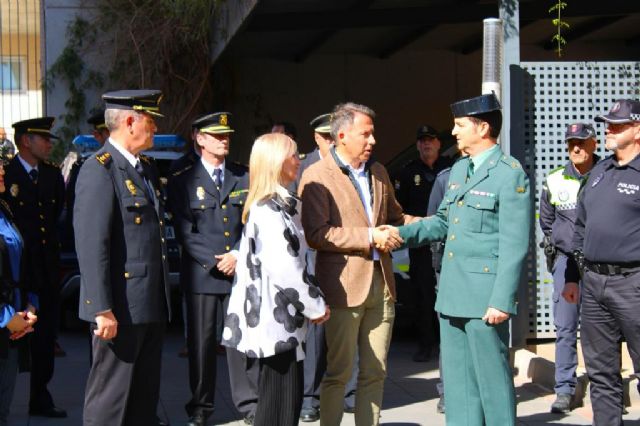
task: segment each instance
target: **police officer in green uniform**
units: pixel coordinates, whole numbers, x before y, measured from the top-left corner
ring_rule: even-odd
[[[503,153],[497,143],[502,120],[500,105],[495,95],[489,94],[451,104],[455,124],[452,133],[456,137],[459,149],[469,155],[457,161],[452,168],[447,192],[436,215],[399,228],[400,235],[408,247],[415,247],[446,238],[441,277],[435,309],[440,313],[441,345],[444,381],[446,385],[446,416],[448,425],[516,425],[515,394],[509,359],[509,317],[516,313],[516,293],[529,244],[532,218],[532,207],[528,178],[517,160]]]
[[[430,194],[438,173],[451,164],[448,160],[440,156],[441,143],[436,129],[428,125],[422,125],[417,129],[416,146],[420,158],[412,160],[401,170],[395,180],[396,198],[403,208],[405,213],[414,216],[426,216]],[[414,308],[415,323],[418,331],[418,348],[412,359],[416,362],[427,362],[438,347],[437,318],[434,310],[436,294],[436,282],[435,273],[432,267],[432,254],[429,246],[409,249],[410,267],[410,277]]]

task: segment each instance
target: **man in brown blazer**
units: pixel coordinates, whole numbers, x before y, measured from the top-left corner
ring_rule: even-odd
[[[337,105],[332,113],[331,134],[336,146],[320,161],[309,167],[303,174],[300,185],[302,204],[302,222],[309,245],[317,250],[316,277],[332,310],[332,316],[325,326],[327,349],[327,367],[320,394],[320,424],[328,426],[336,426],[340,424],[343,413],[344,388],[351,374],[355,351],[359,350],[359,363],[360,371],[356,393],[355,425],[378,425],[386,368],[386,361],[395,313],[395,285],[389,251],[399,244],[399,239],[376,226],[407,223],[413,218],[402,214],[402,208],[395,199],[393,187],[384,166],[369,159],[375,142],[373,120],[375,113],[366,106],[350,103]]]

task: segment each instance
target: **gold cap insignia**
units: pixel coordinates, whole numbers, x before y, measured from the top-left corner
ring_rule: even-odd
[[[516,192],[519,193],[523,193],[525,192],[525,188],[521,186],[520,186],[516,188]]]
[[[205,191],[203,187],[202,186],[198,186],[196,190],[196,195],[199,201],[200,200],[204,200],[205,198]]]
[[[228,123],[227,115],[225,114],[221,114],[220,116],[219,123],[221,125],[225,125],[225,127]]]
[[[135,196],[137,192],[135,186],[131,180],[128,179],[124,181],[128,189],[132,196]]]
[[[421,176],[418,174],[417,173],[414,177],[414,182],[416,186],[419,186],[421,183]]]
[[[19,192],[19,188],[18,184],[15,184],[15,183],[11,185],[10,189],[10,193],[14,198],[18,196]]]

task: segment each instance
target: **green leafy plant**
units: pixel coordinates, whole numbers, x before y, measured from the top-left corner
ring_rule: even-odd
[[[562,11],[567,7],[567,3],[561,0],[557,0],[557,2],[549,9],[549,13],[556,16],[552,20],[552,24],[556,27],[557,31],[551,40],[556,46],[554,50],[557,54],[559,58],[562,57],[563,49],[567,43],[566,39],[562,35],[563,29],[567,29],[571,27],[567,22],[562,19]]]
[[[57,132],[61,139],[54,146],[52,154],[52,161],[60,162],[69,149],[72,138],[80,132],[80,125],[85,117],[86,98],[85,91],[89,89],[103,87],[104,78],[102,74],[87,67],[83,58],[84,51],[96,41],[96,31],[88,21],[77,17],[67,26],[67,36],[68,42],[61,54],[47,71],[43,83],[43,89],[49,93],[54,87],[56,81],[63,82],[67,87],[69,96],[65,103],[66,113],[61,115],[63,125],[57,128]]]

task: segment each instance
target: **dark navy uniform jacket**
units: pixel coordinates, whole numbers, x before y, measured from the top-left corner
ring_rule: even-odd
[[[185,291],[193,293],[216,294],[230,294],[233,277],[226,276],[216,268],[217,261],[214,256],[223,254],[238,248],[243,226],[241,218],[248,191],[249,179],[248,169],[244,166],[226,161],[222,186],[219,194],[212,178],[208,173],[201,161],[195,161],[192,166],[177,172],[169,182],[169,198],[172,209],[177,237],[182,246],[181,267],[181,282]]]
[[[430,194],[438,173],[445,168],[450,166],[450,161],[444,157],[439,157],[434,164],[433,168],[429,168],[420,158],[410,161],[399,173],[395,180],[396,198],[403,208],[405,213],[416,216],[426,216]]]
[[[36,184],[27,173],[17,155],[5,168],[5,174],[4,178],[6,190],[1,196],[5,199],[14,215],[15,222],[24,239],[24,249],[23,254],[26,264],[25,275],[22,279],[31,291],[40,292],[46,290],[43,286],[59,286],[59,267],[60,247],[58,231],[58,223],[64,204],[65,190],[60,168],[47,162],[39,162],[38,167],[38,179]]]
[[[76,190],[76,198],[74,208],[74,222],[75,240],[81,276],[81,286],[79,306],[80,319],[95,321],[95,314],[111,309],[119,324],[139,324],[165,322],[170,316],[170,294],[164,224],[164,206],[159,190],[159,182],[157,172],[148,158],[139,156],[153,193],[143,178],[117,149],[109,142],[93,156],[86,160],[80,170]]]
[[[573,250],[583,251],[585,259],[591,262],[621,265],[640,263],[640,154],[634,159],[626,165],[620,165],[613,155],[596,164],[592,170],[579,195],[576,222],[572,245]],[[577,270],[574,262],[569,262],[566,277],[567,281],[578,282]]]

